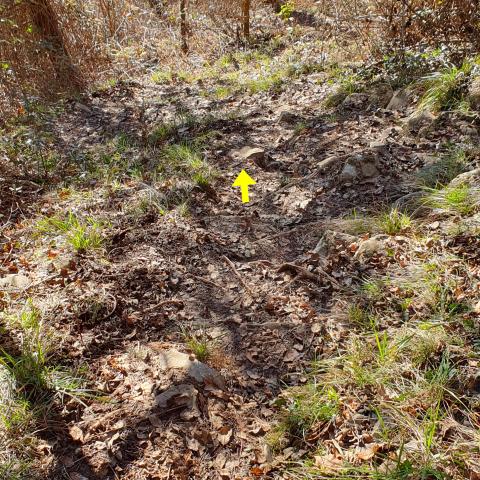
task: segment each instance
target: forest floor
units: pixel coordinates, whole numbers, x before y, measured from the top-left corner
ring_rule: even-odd
[[[0,280],[4,330],[1,336],[7,370],[17,375],[17,384],[4,386],[4,410],[12,417],[3,436],[4,478],[27,478],[35,470],[50,479],[365,478],[379,479],[480,478],[478,401],[480,392],[478,365],[479,193],[469,182],[476,176],[476,119],[451,112],[411,121],[417,97],[400,98],[382,81],[329,104],[337,80],[327,71],[305,70],[268,89],[251,84],[236,91],[215,78],[182,80],[155,76],[107,86],[53,108],[25,112],[3,132]],[[243,168],[256,180],[246,205],[232,183]],[[469,170],[460,183],[440,188],[437,181]],[[40,367],[39,377],[26,374],[14,359]],[[12,157],[26,169],[23,174],[12,174]],[[258,57],[239,65],[253,71]],[[225,61],[225,72],[239,67]]]

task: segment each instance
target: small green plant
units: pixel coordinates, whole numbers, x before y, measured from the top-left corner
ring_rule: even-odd
[[[394,235],[410,227],[411,223],[410,217],[406,213],[400,212],[398,209],[394,208],[381,216],[379,220],[379,226],[383,232],[389,235]]]
[[[177,126],[172,122],[168,122],[166,123],[162,123],[156,126],[151,132],[148,137],[148,141],[150,145],[156,145],[162,143],[171,138],[175,136],[177,132]]]
[[[426,413],[423,424],[424,446],[427,452],[431,451],[434,444],[434,439],[439,427],[440,414],[441,410],[440,409],[441,403],[439,400],[435,405],[429,408]]]
[[[36,227],[37,233],[49,235],[62,234],[67,242],[78,252],[83,252],[100,248],[103,244],[102,225],[97,221],[90,217],[85,220],[81,220],[70,211],[65,217],[56,216],[43,219],[37,222]]]
[[[308,125],[304,122],[300,122],[296,124],[294,130],[294,135],[300,135],[304,133],[308,130]]]
[[[193,352],[196,358],[200,361],[206,361],[210,357],[211,353],[210,347],[209,343],[205,337],[190,336],[187,341],[187,345],[189,349]]]
[[[367,279],[362,283],[361,288],[362,292],[366,295],[368,299],[373,300],[378,300],[382,295],[383,285],[380,280],[371,279]]]
[[[287,2],[283,3],[280,7],[280,12],[278,13],[279,17],[283,19],[284,20],[289,20],[292,16],[295,10],[295,4],[293,0],[288,0]]]
[[[291,389],[287,394],[288,403],[285,415],[282,421],[286,429],[292,436],[303,438],[317,423],[330,421],[338,413],[340,404],[340,399],[336,390],[332,387],[321,387],[315,383],[309,383],[304,386]]]
[[[161,71],[161,70],[153,73],[151,77],[152,82],[156,83],[157,84],[167,84],[172,82],[173,78],[172,72],[170,71]]]
[[[466,59],[460,67],[452,66],[433,73],[423,78],[421,83],[427,88],[419,104],[419,110],[423,110],[427,109],[437,111],[455,109],[464,99],[464,95],[468,85],[469,76],[478,60],[470,60]]]
[[[173,174],[179,175],[192,181],[197,185],[201,187],[207,187],[212,182],[216,175],[216,173],[209,164],[205,161],[197,144],[184,142],[186,143],[169,145],[162,150],[161,155],[162,161],[158,167],[159,173],[168,175],[169,170]]]
[[[370,314],[361,306],[356,304],[350,306],[348,310],[348,317],[350,322],[360,327],[364,328],[370,324]]]
[[[206,361],[211,356],[212,350],[212,343],[207,336],[203,330],[193,331],[182,326],[180,326],[181,334],[188,347],[199,361]]]
[[[480,201],[480,190],[476,188],[466,185],[454,186],[449,186],[438,189],[427,189],[426,204],[434,208],[448,212],[458,213],[461,215],[470,215],[475,211]]]
[[[32,403],[36,404],[50,402],[56,399],[63,401],[65,396],[77,398],[86,395],[87,391],[84,387],[84,381],[78,376],[71,374],[68,370],[50,365],[50,361],[56,344],[53,331],[44,324],[40,311],[30,300],[17,318],[6,318],[10,328],[17,328],[21,333],[21,347],[19,356],[8,353],[3,349],[0,353],[0,365],[15,386],[15,396],[14,401],[16,416],[29,409]],[[12,416],[8,416],[8,422],[12,422]],[[5,407],[0,399],[0,407]],[[0,412],[5,408],[0,408]],[[3,413],[3,417],[7,416]]]
[[[427,165],[420,170],[417,175],[419,180],[422,185],[428,188],[438,188],[446,185],[457,176],[467,170],[467,154],[464,148],[454,148],[445,155],[441,156],[434,164]]]

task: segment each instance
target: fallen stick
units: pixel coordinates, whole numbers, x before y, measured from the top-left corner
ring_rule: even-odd
[[[320,275],[311,272],[305,268],[291,263],[283,263],[277,270],[278,274],[282,272],[287,271],[295,272],[302,277],[309,279],[318,283],[321,279]],[[336,279],[319,267],[316,269],[334,285],[338,288],[343,289],[343,288]]]
[[[245,289],[253,296],[253,293],[249,286],[245,282],[233,263],[230,259],[224,255],[222,257],[227,263],[233,272],[237,277]]]

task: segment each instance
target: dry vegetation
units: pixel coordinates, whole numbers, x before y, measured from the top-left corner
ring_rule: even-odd
[[[324,0],[318,1],[8,0],[0,5],[0,316],[0,480],[60,479],[249,478],[409,480],[480,479],[480,299],[480,129],[480,12],[474,0]],[[243,206],[231,184],[243,167],[257,180],[250,203]]]

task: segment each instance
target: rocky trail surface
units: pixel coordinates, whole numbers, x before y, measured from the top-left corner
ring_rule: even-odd
[[[174,125],[179,140],[201,138],[203,158],[217,173],[212,183],[199,187],[178,182],[170,186],[167,175],[159,180],[131,178],[121,185],[95,180],[75,190],[35,188],[21,178],[17,186],[30,194],[22,197],[12,190],[2,206],[6,228],[2,234],[7,245],[0,255],[3,287],[16,306],[32,297],[63,338],[58,356],[70,365],[85,366],[91,385],[101,396],[65,403],[39,431],[38,455],[48,459],[51,479],[274,478],[306,453],[291,447],[274,452],[265,440],[276,421],[276,400],[284,387],[304,384],[312,361],[332,357],[350,332],[345,320],[353,286],[374,272],[384,272],[402,259],[384,256],[389,249],[399,253],[405,240],[400,236],[372,236],[346,227],[349,220],[385,210],[410,198],[415,171],[429,163],[449,138],[468,142],[478,134],[467,119],[444,115],[412,121],[413,98],[404,101],[384,86],[349,96],[338,108],[326,109],[323,103],[332,88],[318,72],[292,81],[278,93],[236,94],[219,101],[204,94],[205,85],[152,85],[148,81],[123,83],[66,103],[63,111],[46,117],[44,127],[57,147],[76,164],[88,163],[98,148],[122,136],[129,139],[119,153],[130,164],[148,165],[161,149],[152,134],[157,125]],[[74,253],[57,238],[31,234],[36,218],[68,211],[102,219],[106,239],[102,252]],[[258,182],[250,188],[250,203],[242,205],[239,190],[230,186],[243,168]],[[160,212],[150,205],[177,204],[174,195],[182,197],[188,192],[188,214],[181,215],[176,208]],[[209,348],[203,359],[200,347]]]

